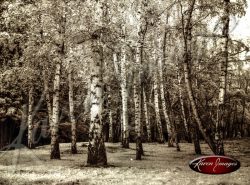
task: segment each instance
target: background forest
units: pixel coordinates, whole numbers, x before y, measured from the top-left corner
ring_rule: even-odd
[[[236,39],[230,35],[237,25],[235,20],[245,15],[247,0],[213,0],[209,1],[195,0],[118,0],[0,0],[0,149],[5,150],[26,146],[31,149],[46,144],[50,144],[50,159],[61,159],[59,143],[71,142],[71,154],[79,154],[77,142],[87,142],[87,165],[107,165],[109,161],[104,142],[121,142],[121,148],[130,148],[130,143],[135,143],[135,159],[141,160],[145,154],[143,147],[144,143],[158,142],[165,147],[176,147],[176,151],[182,151],[182,143],[193,143],[192,149],[197,154],[203,153],[200,142],[207,144],[206,152],[222,155],[231,153],[224,148],[224,141],[250,137],[250,100],[249,39]]]

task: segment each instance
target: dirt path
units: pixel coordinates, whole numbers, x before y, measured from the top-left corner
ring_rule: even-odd
[[[70,144],[61,144],[62,159],[53,161],[49,160],[49,156],[50,146],[43,146],[33,150],[24,149],[0,152],[0,184],[6,185],[11,184],[18,185],[27,184],[31,185],[40,184],[59,184],[63,185],[74,184],[99,184],[103,185],[116,184],[133,184],[137,185],[142,184],[169,184],[173,185],[178,184],[182,185],[187,184],[193,185],[198,184],[219,184],[223,185],[230,184],[243,184],[250,185],[250,139],[244,140],[237,140],[225,142],[227,154],[237,159],[241,162],[241,168],[237,171],[230,174],[222,175],[207,175],[201,174],[191,171],[188,165],[189,161],[199,156],[193,153],[193,144],[181,143],[181,152],[176,152],[174,148],[168,148],[167,146],[154,143],[148,144],[144,144],[145,155],[142,161],[138,161],[134,160],[135,154],[135,145],[131,144],[131,149],[122,149],[119,144],[106,143],[107,150],[110,167],[106,168],[95,168],[85,167],[87,151],[85,143],[78,143],[79,154],[75,155],[71,155],[69,151]],[[212,154],[205,151],[209,151],[206,144],[202,144],[202,149],[205,154]]]

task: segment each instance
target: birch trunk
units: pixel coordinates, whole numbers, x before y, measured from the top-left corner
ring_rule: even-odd
[[[184,56],[183,54],[184,63],[183,61],[184,75],[186,88],[191,106],[194,117],[198,125],[200,131],[203,136],[203,137],[208,144],[212,151],[215,153],[216,150],[214,141],[213,140],[206,132],[206,130],[202,123],[198,114],[197,108],[196,106],[191,83],[191,77],[190,67],[191,69],[190,63],[192,58],[191,54],[192,36],[192,28],[191,23],[194,6],[196,1],[194,0],[192,0],[191,4],[190,5],[186,21],[186,25],[185,25],[183,33],[184,39]]]
[[[125,148],[129,148],[129,133],[128,116],[128,93],[127,80],[126,59],[126,50],[124,42],[121,49],[121,87],[122,105],[122,147]],[[125,41],[125,38],[124,39]]]
[[[135,113],[135,122],[136,142],[136,160],[141,160],[141,156],[143,155],[143,151],[141,133],[142,124],[141,119],[141,94],[142,96],[141,89],[141,75],[142,73],[141,68],[142,58],[143,38],[143,23],[144,19],[141,12],[145,12],[145,8],[147,5],[147,0],[143,0],[143,1],[140,0],[139,3],[138,7],[137,14],[136,14],[138,22],[137,23],[137,39],[136,48],[135,61],[136,69],[134,75],[134,93]]]
[[[44,85],[45,97],[47,108],[47,112],[49,124],[48,123],[50,132],[51,133],[52,116],[52,108],[50,96],[49,89],[49,80],[47,75],[48,75],[45,70],[46,70],[45,68],[43,72],[44,80]]]
[[[108,95],[107,96],[107,103],[108,111],[107,109],[108,113],[107,112],[108,116],[107,114],[108,119],[107,117],[108,121],[108,140],[109,142],[113,142],[113,133],[114,135],[113,126],[113,117],[112,104],[111,99],[112,101],[111,91],[111,87],[109,86],[107,86]]]
[[[141,134],[141,79],[140,81],[141,75],[140,66],[141,62],[140,41],[136,49],[136,67],[137,67],[135,71],[134,78],[133,88],[134,90],[134,95],[135,113],[135,123],[136,141],[136,160],[141,160],[141,156],[143,155],[142,141]]]
[[[70,63],[69,65],[68,79],[69,87],[69,114],[71,125],[71,153],[73,154],[77,154],[76,136],[76,120],[74,114],[74,100],[73,96],[74,97],[73,85],[72,72],[72,68]]]
[[[144,87],[143,90],[143,96],[144,112],[146,125],[147,131],[147,138],[148,142],[151,142],[151,137],[152,139],[151,132],[151,126],[149,117],[148,112],[147,99]]]
[[[136,141],[136,160],[141,160],[141,157],[143,153],[142,147],[141,134],[141,96],[140,92],[139,77],[138,73],[137,73],[134,78],[134,95],[135,113],[135,123]]]
[[[61,67],[61,61],[57,61],[56,66],[55,76],[54,81],[54,85],[53,102],[52,115],[51,134],[51,153],[50,158],[53,159],[60,159],[59,139],[58,133],[59,121],[59,99],[60,85]]]
[[[154,84],[154,79],[155,81],[154,76],[154,72],[153,74],[153,82],[152,89],[150,93],[149,99],[149,103],[152,105],[155,105],[155,100],[154,87],[155,89]],[[153,132],[151,132],[152,136],[152,140],[155,140],[153,141],[157,140],[157,135],[158,125],[156,120],[156,124],[153,125]],[[154,109],[155,110],[156,110],[155,106]],[[155,112],[156,114],[156,111]],[[156,117],[157,119],[157,116]]]
[[[190,143],[192,142],[190,136],[189,128],[188,127],[187,120],[184,107],[184,103],[182,93],[181,80],[181,78],[178,71],[178,85],[179,97],[181,108],[181,112],[183,120],[183,122],[187,138],[188,142]]]
[[[46,127],[46,134],[50,135],[51,133],[52,115],[52,106],[49,88],[49,84],[50,76],[48,73],[48,62],[50,61],[44,61],[43,70],[43,78],[45,98],[47,109],[47,125],[45,125],[49,127],[48,131]],[[39,25],[41,25],[41,30],[40,34],[43,45],[45,42],[44,37],[43,26],[43,22],[42,15],[39,15]]]
[[[33,128],[34,128],[33,121],[33,113],[34,97],[34,87],[32,86],[29,91],[29,99],[28,114],[28,118],[27,122],[28,126],[28,148],[33,149],[34,147],[34,143]]]
[[[113,139],[114,135],[113,120],[113,114],[112,110],[110,110],[109,115],[109,142],[114,142],[114,137]]]
[[[158,142],[160,143],[164,143],[163,133],[162,129],[162,125],[160,116],[159,101],[158,86],[158,84],[157,75],[155,71],[154,78],[154,102],[155,108],[156,118],[156,122],[158,133]]]
[[[168,145],[169,147],[173,147],[174,146],[173,141],[174,141],[173,134],[173,129],[174,129],[172,124],[171,123],[167,110],[165,98],[165,95],[163,81],[163,70],[162,72],[163,67],[162,63],[162,59],[161,55],[159,55],[158,64],[159,80],[160,91],[160,95],[164,117],[166,124],[167,131],[168,135]],[[161,39],[158,39],[158,43],[160,46],[161,40]]]
[[[190,75],[188,71],[188,67],[187,63],[184,63],[184,65],[185,81],[187,90],[189,99],[191,106],[194,117],[198,125],[199,129],[203,136],[205,140],[208,144],[212,151],[215,152],[215,144],[211,137],[206,133],[206,130],[201,121],[199,117],[197,109],[194,98],[192,92],[191,83],[189,79],[190,79]]]
[[[173,137],[172,135],[174,142],[175,140],[176,150],[179,151],[180,151],[180,148],[178,135],[176,129],[177,129],[176,126],[176,122],[172,119],[174,119],[173,112],[173,111],[171,108],[170,115],[173,115],[171,117],[173,118],[171,119],[173,124]]]
[[[87,164],[90,165],[105,165],[107,164],[107,160],[105,144],[104,145],[103,131],[102,133],[103,127],[102,117],[103,109],[103,83],[102,76],[103,58],[103,54],[102,47],[99,43],[98,41],[94,40],[92,44],[93,56],[93,63],[91,75],[91,100],[90,121],[89,136],[88,155]]]
[[[59,43],[57,46],[57,53],[58,57],[55,60],[56,64],[56,68],[54,81],[53,104],[52,110],[51,139],[51,154],[50,158],[53,159],[60,159],[59,137],[59,121],[60,123],[59,116],[59,105],[60,87],[61,69],[62,63],[65,59],[66,51],[66,29],[67,23],[66,25],[67,15],[67,10],[66,12],[67,2],[62,0],[62,4],[54,3],[53,6],[59,6],[61,10],[60,10],[62,14],[59,16],[63,19],[59,23],[58,35],[59,37]],[[55,19],[59,17],[54,17]]]
[[[87,165],[107,165],[107,159],[106,150],[104,142],[103,131],[103,121],[102,117],[103,111],[103,75],[102,77],[103,71],[103,44],[101,43],[102,33],[98,33],[92,36],[92,46],[93,64],[91,74],[91,96],[90,94],[91,102],[90,117],[89,140],[88,150]],[[96,28],[102,27],[105,17],[105,13],[104,15],[106,0],[100,0],[95,2],[95,14],[94,19]]]
[[[165,63],[167,59],[167,55],[166,51],[167,47],[166,48],[167,43],[168,21],[169,17],[168,13],[165,18],[166,20],[166,22],[163,40],[162,42],[161,36],[161,33],[158,39],[158,48],[161,48],[162,54],[159,55],[158,64],[159,75],[160,85],[160,93],[162,105],[162,108],[166,125],[168,136],[168,147],[173,147],[174,145],[175,135],[177,138],[177,133],[175,133],[175,129],[174,122],[173,123],[170,119],[169,113],[168,115],[167,109],[165,97],[164,87],[163,72],[163,66]],[[162,32],[158,30],[159,34],[160,33]],[[170,40],[169,43],[171,46]],[[177,146],[178,149],[178,143],[176,146]],[[169,50],[168,48],[168,52],[170,52]],[[176,141],[177,143],[179,142],[177,141]],[[175,18],[175,15],[174,16]],[[162,43],[162,46],[161,44]]]
[[[223,124],[224,126],[224,111],[225,97],[227,84],[227,80],[228,60],[228,52],[229,32],[229,24],[230,20],[229,13],[230,0],[224,0],[224,14],[222,18],[223,23],[222,36],[221,42],[222,48],[222,60],[220,64],[220,71],[221,69],[220,75],[221,73],[220,80],[220,85],[218,103],[217,113],[216,130],[215,136],[216,150],[216,154],[219,155],[224,155],[223,137],[222,126]]]

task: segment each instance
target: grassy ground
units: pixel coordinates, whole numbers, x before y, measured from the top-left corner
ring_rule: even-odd
[[[87,152],[86,143],[78,143],[79,154],[73,155],[70,154],[70,144],[60,144],[61,150],[61,160],[49,160],[49,156],[50,146],[43,146],[33,150],[23,149],[0,152],[0,184],[6,185],[11,184],[18,185],[55,184],[59,185],[78,184],[86,185],[93,184],[109,185],[110,184],[127,184],[131,185],[150,184],[154,184],[158,185],[169,184],[173,185],[178,184],[182,185],[187,184],[193,185],[198,184],[217,184],[224,185],[228,184],[239,185],[243,184],[250,185],[250,138],[242,140],[226,141],[225,148],[227,155],[238,159],[241,163],[241,168],[237,171],[229,174],[221,175],[206,175],[197,173],[191,170],[188,165],[189,161],[199,156],[193,153],[193,144],[181,143],[181,152],[176,152],[174,148],[169,148],[164,144],[155,144],[157,143],[144,144],[145,155],[142,161],[138,161],[134,160],[135,156],[135,145],[131,144],[129,149],[122,149],[119,144],[106,143],[108,159],[110,167],[104,168],[85,167]],[[202,144],[203,155],[211,154],[206,144]]]

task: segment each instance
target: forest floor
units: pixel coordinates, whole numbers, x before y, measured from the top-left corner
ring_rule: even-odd
[[[198,184],[237,185],[245,184],[250,185],[250,137],[248,139],[225,141],[225,150],[228,156],[234,157],[241,162],[241,168],[237,171],[229,174],[221,175],[207,175],[194,172],[189,167],[188,162],[199,156],[194,154],[193,145],[188,143],[180,143],[181,151],[177,152],[174,148],[168,148],[166,144],[149,143],[144,145],[145,155],[141,161],[134,160],[135,156],[135,144],[131,144],[129,149],[125,149],[121,148],[119,143],[106,143],[107,152],[109,167],[103,168],[86,167],[87,150],[86,143],[78,143],[79,154],[74,155],[70,154],[70,144],[66,143],[60,144],[61,152],[61,160],[49,160],[50,145],[41,146],[33,150],[29,150],[25,148],[21,149],[0,152],[0,185],[34,185],[38,184],[73,185],[85,185],[98,184],[102,185],[117,184],[121,185],[126,184],[135,185],[146,184],[169,184],[173,185],[178,184],[182,185],[187,184],[193,185]],[[206,144],[202,143],[202,150],[204,155],[212,154]]]

